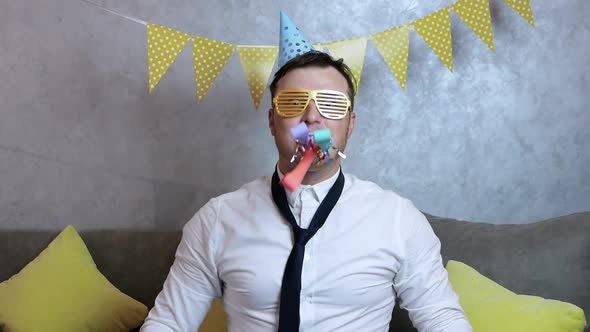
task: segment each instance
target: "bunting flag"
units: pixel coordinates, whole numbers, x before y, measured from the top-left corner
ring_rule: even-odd
[[[190,38],[188,34],[165,27],[150,23],[147,23],[148,62],[149,93],[151,93],[185,46]]]
[[[452,43],[451,30],[451,23],[449,10],[445,8],[418,20],[413,23],[414,28],[451,72],[453,72]]]
[[[451,8],[469,28],[488,46],[491,51],[495,51],[493,29],[488,0],[456,0],[453,4],[408,24],[363,37],[356,37],[344,40],[312,44],[316,50],[330,53],[335,59],[342,58],[350,68],[357,82],[357,91],[363,70],[367,41],[370,38],[402,89],[406,91],[410,34],[410,27],[415,30],[451,72],[454,72],[450,12]],[[199,102],[204,98],[236,49],[247,80],[254,106],[258,110],[266,89],[268,81],[278,54],[279,47],[260,45],[250,46],[234,45],[198,36],[194,36],[166,27],[133,19],[147,26],[149,93],[153,91],[189,40],[193,41],[192,47],[197,98]],[[534,23],[530,0],[502,0],[533,26]]]
[[[505,4],[506,3],[532,26],[534,27],[534,23],[532,11],[530,3],[530,0],[504,0]]]
[[[460,0],[452,5],[453,10],[490,49],[491,51],[495,51],[491,18],[489,4],[489,0]]]
[[[364,60],[367,42],[368,37],[358,37],[360,38],[350,39],[323,44],[329,51],[332,56],[337,59],[342,58],[345,63],[349,66],[357,82],[357,90],[361,79],[361,75],[364,63]]]
[[[322,51],[323,53],[324,47],[322,44],[312,44],[313,48],[319,51]]]
[[[371,35],[371,39],[382,57],[398,81],[404,91],[406,87],[407,66],[408,62],[409,43],[410,37],[409,33],[410,31],[408,26],[402,26],[398,28],[394,28],[378,33]]]
[[[194,64],[195,78],[198,100],[200,102],[207,92],[227,62],[233,53],[235,47],[230,44],[206,38],[195,36],[192,43],[193,58]]]
[[[256,110],[258,110],[261,101],[271,72],[278,53],[278,47],[274,46],[237,46],[237,50],[244,73],[246,76],[252,99]]]

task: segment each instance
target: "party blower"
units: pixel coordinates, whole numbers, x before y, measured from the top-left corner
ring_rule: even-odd
[[[311,133],[305,123],[301,123],[291,129],[291,133],[297,144],[296,149],[291,160],[292,164],[303,152],[303,156],[295,168],[284,176],[280,182],[286,189],[292,192],[296,190],[300,185],[306,173],[312,165],[318,166],[325,162],[329,163],[331,149],[335,151],[341,158],[346,159],[346,155],[333,145],[331,133],[328,128],[317,130]]]

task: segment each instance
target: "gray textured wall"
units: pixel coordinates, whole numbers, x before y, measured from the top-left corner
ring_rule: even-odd
[[[147,94],[145,27],[75,0],[0,0],[0,228],[60,228],[70,223],[82,228],[179,228],[208,198],[239,187],[242,183],[272,172],[276,155],[266,123],[266,111],[254,112],[237,55],[233,56],[202,104],[196,104],[190,48],[185,49],[152,95]],[[414,31],[411,36],[408,92],[402,92],[370,41],[357,103],[358,121],[343,169],[407,196],[421,209],[437,215],[498,223],[523,223],[583,210],[590,210],[590,82],[590,2],[586,0],[555,1],[532,0],[537,27],[533,28],[499,0],[491,1],[497,53],[493,53],[453,14],[455,73],[451,74]],[[314,43],[369,34],[412,21],[445,6],[453,1],[364,1],[351,5],[341,1],[309,1],[231,0],[217,1],[95,0],[102,5],[136,17],[198,35],[238,44],[276,44],[280,9],[284,9]],[[262,104],[267,107],[270,99],[266,95]]]

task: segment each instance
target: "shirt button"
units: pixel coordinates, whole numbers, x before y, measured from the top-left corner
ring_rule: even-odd
[[[306,261],[307,261],[311,260],[311,256],[307,254],[305,254],[304,259]]]

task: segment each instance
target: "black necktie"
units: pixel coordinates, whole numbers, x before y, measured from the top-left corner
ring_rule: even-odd
[[[342,192],[344,185],[344,177],[341,171],[336,181],[323,200],[312,218],[309,228],[303,229],[298,226],[290,208],[288,204],[286,193],[279,182],[279,177],[276,171],[273,175],[271,188],[273,199],[282,215],[290,224],[292,228],[294,236],[294,244],[286,264],[283,277],[280,297],[279,318],[279,332],[295,332],[299,331],[300,316],[299,317],[302,266],[305,250],[305,245],[322,226],[337,202]]]

